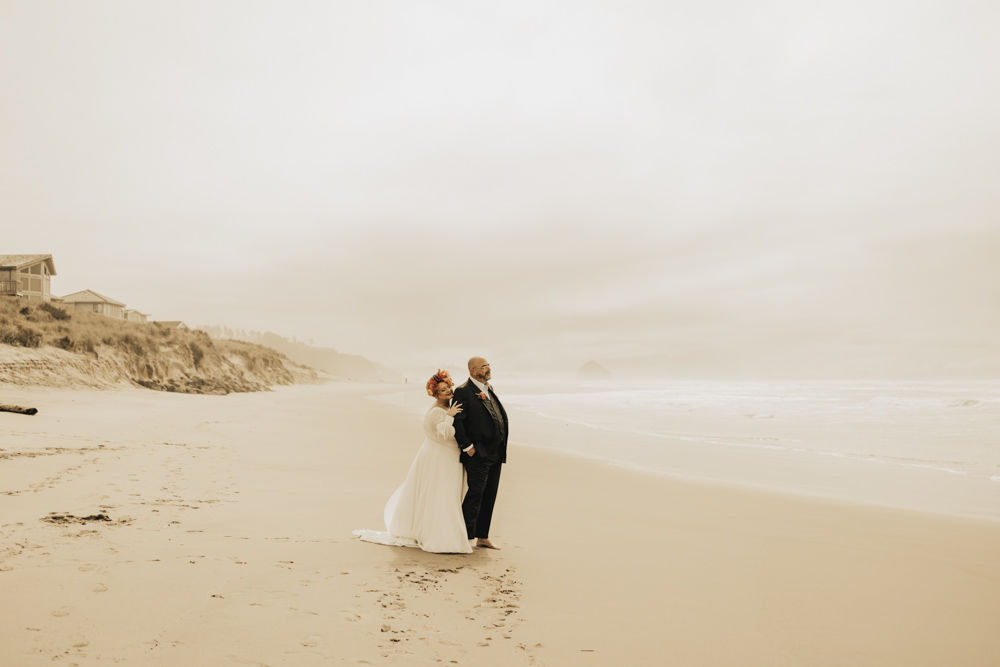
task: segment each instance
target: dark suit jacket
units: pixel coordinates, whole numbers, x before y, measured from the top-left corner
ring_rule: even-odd
[[[473,444],[476,452],[472,458],[462,451],[460,457],[464,463],[481,458],[485,462],[506,461],[507,439],[507,415],[501,403],[494,392],[490,388],[491,405],[479,397],[479,389],[470,379],[455,389],[453,402],[462,403],[462,411],[456,415],[454,420],[455,436],[461,450]]]

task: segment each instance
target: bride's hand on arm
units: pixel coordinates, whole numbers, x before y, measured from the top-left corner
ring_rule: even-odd
[[[450,406],[445,410],[448,415],[453,417],[460,412],[462,412],[461,403],[455,403],[454,405]]]

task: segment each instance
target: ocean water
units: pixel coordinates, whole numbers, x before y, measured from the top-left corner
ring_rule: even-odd
[[[955,474],[985,477],[1000,484],[1000,380],[962,383],[868,382],[687,382],[575,386],[569,391],[547,393],[523,385],[518,393],[504,395],[504,404],[554,420],[578,424],[612,433],[636,433],[691,442],[744,448],[807,452],[821,456],[846,457],[903,466],[918,466]],[[609,436],[609,452],[628,457]]]
[[[686,381],[579,383],[505,381],[500,376],[493,382],[511,418],[511,439],[514,444],[548,448],[653,473],[896,508],[958,515],[1000,521],[1000,381],[821,381]],[[378,397],[421,413],[429,407],[429,399],[412,391]]]
[[[866,502],[1000,519],[1000,381],[915,382],[805,381],[763,382],[676,381],[635,383],[601,383],[555,386],[537,383],[511,384],[502,394],[507,409],[536,418],[533,427],[521,435],[531,444],[570,451],[657,472],[756,485]],[[554,435],[560,426],[590,432],[567,438]],[[512,438],[518,440],[518,425],[512,424]]]

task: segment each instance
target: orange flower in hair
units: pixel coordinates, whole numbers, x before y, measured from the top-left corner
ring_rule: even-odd
[[[447,383],[449,387],[453,387],[454,383],[448,371],[438,369],[435,375],[430,378],[426,384],[426,389],[429,396],[437,398],[438,390],[437,385],[442,382]]]

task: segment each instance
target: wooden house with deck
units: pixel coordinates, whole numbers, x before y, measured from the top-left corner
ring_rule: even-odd
[[[51,292],[51,276],[57,275],[51,254],[21,254],[19,255],[0,255],[0,296],[10,296],[23,298],[34,301],[49,301],[53,299]]]

